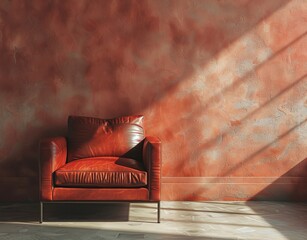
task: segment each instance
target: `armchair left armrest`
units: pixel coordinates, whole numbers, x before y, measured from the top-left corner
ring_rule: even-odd
[[[53,180],[53,172],[55,171],[66,163],[67,153],[67,143],[65,137],[56,137],[52,138],[48,138],[41,140],[40,145],[39,167],[40,173],[40,179],[39,177],[40,185],[40,201],[48,201],[52,200]]]

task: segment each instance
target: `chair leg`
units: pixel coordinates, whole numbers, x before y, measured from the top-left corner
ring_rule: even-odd
[[[158,201],[157,204],[157,223],[160,223],[160,201]]]
[[[40,202],[40,221],[38,222],[43,223],[43,202]]]

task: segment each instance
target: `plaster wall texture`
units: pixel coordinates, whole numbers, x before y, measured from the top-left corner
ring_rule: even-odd
[[[144,114],[147,134],[159,136],[163,143],[162,200],[246,200],[255,199],[278,200],[307,200],[307,194],[307,35],[307,1],[301,0],[184,1],[180,0],[136,1],[100,1],[2,0],[0,4],[0,181],[1,190],[0,200],[38,200],[38,142],[42,137],[62,135],[66,133],[67,115],[82,115],[106,118],[134,114]]]

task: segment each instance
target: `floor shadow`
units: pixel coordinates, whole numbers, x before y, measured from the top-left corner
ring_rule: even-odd
[[[44,203],[44,222],[80,222],[84,221],[95,222],[102,222],[106,221],[108,222],[129,221],[129,213],[130,203]],[[39,222],[39,203],[26,203],[28,204],[20,203],[2,203],[0,206],[1,211],[0,218],[0,222]]]
[[[63,221],[67,222],[76,221],[88,221],[92,222],[99,221],[129,221],[129,213],[130,203],[49,203],[45,204],[44,202],[44,221]]]

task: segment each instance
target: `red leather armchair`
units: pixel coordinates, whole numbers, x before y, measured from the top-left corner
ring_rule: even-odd
[[[40,176],[40,222],[43,223],[43,204],[53,202],[112,201],[123,201],[134,202],[136,201],[157,203],[158,208],[157,217],[160,223],[160,179],[161,157],[161,141],[156,137],[149,136],[145,137],[143,126],[143,116],[134,116],[122,117],[111,119],[102,119],[89,117],[69,116],[68,121],[68,133],[66,137],[59,137],[44,139],[40,141],[40,158],[39,162]]]

